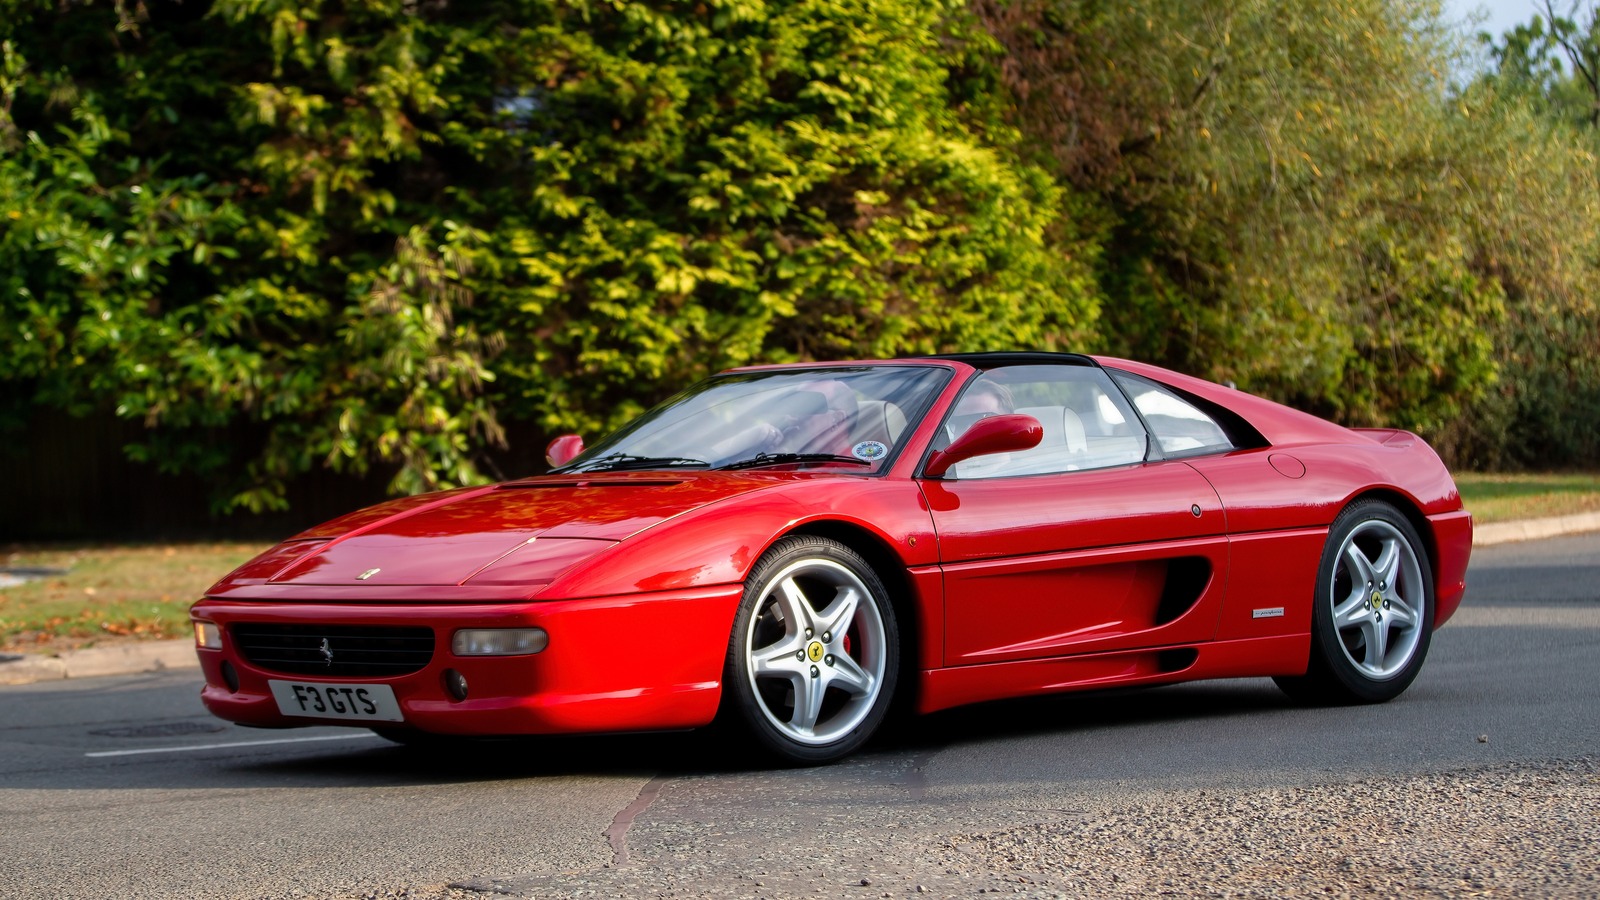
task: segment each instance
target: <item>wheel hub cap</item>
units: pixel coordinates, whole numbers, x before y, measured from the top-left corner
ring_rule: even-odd
[[[1334,622],[1345,657],[1367,678],[1381,679],[1393,677],[1405,668],[1418,647],[1427,611],[1421,565],[1405,536],[1393,524],[1380,520],[1370,520],[1357,526],[1344,540],[1330,586]]]
[[[883,621],[874,598],[857,574],[835,561],[819,559],[799,560],[775,574],[763,587],[758,615],[752,617],[745,637],[746,675],[763,717],[784,736],[801,744],[822,745],[845,737],[871,713],[886,671],[886,638]],[[852,649],[851,635],[858,636]]]

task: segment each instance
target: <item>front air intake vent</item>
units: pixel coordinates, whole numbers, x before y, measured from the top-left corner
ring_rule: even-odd
[[[435,644],[434,631],[425,627],[259,624],[236,623],[228,629],[244,660],[258,668],[279,673],[336,677],[394,677],[413,673],[426,667],[431,660]]]

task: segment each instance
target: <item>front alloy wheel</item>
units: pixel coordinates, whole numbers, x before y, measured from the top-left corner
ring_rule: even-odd
[[[802,534],[779,541],[754,567],[735,623],[726,666],[725,689],[736,713],[767,748],[793,763],[820,763],[846,756],[867,740],[882,721],[893,693],[898,672],[898,648],[895,616],[883,585],[871,567],[849,547],[830,539]]]

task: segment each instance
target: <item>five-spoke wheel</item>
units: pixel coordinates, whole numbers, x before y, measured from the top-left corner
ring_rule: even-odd
[[[1335,520],[1325,548],[1316,587],[1311,656],[1306,676],[1276,679],[1281,687],[1296,698],[1324,702],[1377,702],[1389,700],[1406,689],[1420,669],[1432,635],[1433,585],[1424,547],[1413,526],[1392,505],[1376,500],[1362,500],[1351,505]]]
[[[896,619],[881,580],[861,556],[837,540],[799,534],[777,542],[752,570],[734,627],[727,660],[725,690],[733,708],[765,746],[791,762],[816,763],[841,758],[865,742],[882,721],[893,693],[899,666]]]

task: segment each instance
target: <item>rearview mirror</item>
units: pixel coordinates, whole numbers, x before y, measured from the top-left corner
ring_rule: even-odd
[[[987,417],[974,423],[947,448],[932,454],[924,470],[925,477],[941,478],[953,465],[978,456],[1026,450],[1037,446],[1043,438],[1043,427],[1033,416],[1018,414]]]
[[[575,434],[567,434],[556,437],[548,444],[545,457],[547,462],[552,468],[564,465],[585,451],[583,438]]]

